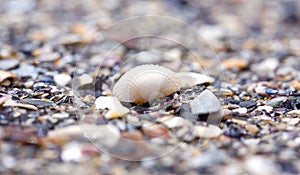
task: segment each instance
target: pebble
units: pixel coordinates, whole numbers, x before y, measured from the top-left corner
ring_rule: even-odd
[[[273,108],[274,107],[270,106],[264,105],[266,106],[259,106],[255,109],[261,111],[266,111],[268,113],[272,112]]]
[[[21,77],[33,77],[31,78],[36,79],[38,75],[38,72],[36,67],[32,65],[26,64],[22,64],[20,67],[13,71],[16,74]]]
[[[253,134],[256,134],[259,130],[260,129],[256,126],[252,124],[246,124],[245,126],[246,130]]]
[[[78,143],[72,143],[72,142],[68,144],[64,146],[64,147],[61,154],[61,159],[65,162],[70,162],[72,161],[79,162],[82,156],[83,156],[81,151],[80,146]]]
[[[240,106],[243,107],[248,108],[256,106],[256,101],[252,100],[248,100],[250,101],[244,101],[239,103]]]
[[[60,112],[62,113],[55,113],[51,115],[53,118],[60,119],[64,119],[69,117],[69,114],[65,112]]]
[[[257,64],[253,64],[253,66],[251,66],[251,70],[259,74],[260,75],[270,74],[274,73],[275,69],[277,68],[279,64],[279,60],[276,58],[269,58],[265,60],[264,60],[261,62]]]
[[[136,61],[140,64],[152,64],[159,63],[161,61],[161,57],[160,53],[154,52],[155,51],[151,52],[151,51],[149,52],[141,52],[136,55]]]
[[[230,59],[226,59],[222,61],[222,64],[225,68],[230,69],[244,69],[247,65],[248,64],[246,60],[239,58],[228,58]]]
[[[80,126],[87,137],[95,144],[100,147],[104,146],[108,148],[112,147],[117,145],[121,136],[120,130],[115,126],[110,124],[103,125],[85,124],[80,124]]]
[[[73,137],[78,136],[82,136],[83,132],[80,126],[81,125],[70,125],[70,126],[59,128],[54,129],[56,130],[51,130],[48,132],[48,136],[46,138],[47,140],[56,144],[61,145],[72,139]]]
[[[199,137],[202,138],[214,138],[218,137],[223,134],[223,132],[218,126],[212,125],[204,126],[198,125],[193,128],[193,133],[194,135]]]
[[[215,112],[219,111],[221,107],[220,103],[218,99],[212,92],[208,90],[204,90],[204,91],[200,93],[200,95],[190,102],[190,106],[192,114],[206,114]]]
[[[78,77],[78,78],[80,82],[80,86],[81,85],[89,84],[93,82],[93,78],[88,74],[84,74]]]
[[[174,48],[175,49],[171,49],[165,52],[164,53],[164,57],[163,57],[165,61],[171,61],[180,60],[181,56],[182,53],[181,53],[180,49]]]
[[[71,80],[71,76],[67,74],[63,73],[59,74],[54,75],[54,80],[58,85],[62,86],[66,86]]]
[[[4,60],[0,60],[0,69],[7,70],[14,68],[19,65],[19,61],[15,59],[2,59]]]
[[[244,167],[248,172],[250,174],[261,175],[272,174],[276,174],[277,170],[276,170],[277,168],[276,167],[271,160],[262,156],[257,156],[259,155],[255,156],[247,157],[246,161],[244,163]]]
[[[23,103],[34,105],[40,107],[49,107],[55,104],[49,100],[45,99],[35,99],[27,98],[25,99],[21,99],[20,102]]]
[[[58,53],[47,53],[40,55],[38,58],[38,60],[41,62],[51,62],[59,59],[60,58],[60,54]]]
[[[300,81],[298,80],[293,80],[292,82],[292,86],[299,91],[300,91]]]
[[[101,96],[97,98],[95,102],[96,109],[109,109],[105,116],[107,119],[111,119],[118,118],[122,116],[123,116],[129,112],[129,109],[123,106],[120,102],[116,97],[108,96]]]
[[[266,105],[269,106],[276,107],[280,107],[280,106],[282,103],[284,101],[288,98],[286,97],[276,97],[272,99],[265,102]]]
[[[160,118],[162,119],[158,121],[162,122],[161,123],[171,129],[174,128],[178,127],[182,127],[183,126],[185,122],[187,122],[184,118],[180,117],[162,117],[164,118]]]
[[[37,110],[39,109],[35,106],[30,104],[27,104],[19,103],[13,100],[8,100],[2,105],[5,107],[17,107],[33,110]]]
[[[156,124],[152,124],[148,125],[143,125],[142,130],[144,133],[146,135],[152,138],[168,137],[168,131],[169,133],[168,129],[160,125]]]
[[[231,111],[234,112],[241,114],[239,115],[243,115],[247,114],[247,108],[243,107],[244,108],[238,108]]]

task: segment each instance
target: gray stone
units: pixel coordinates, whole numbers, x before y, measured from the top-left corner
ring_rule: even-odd
[[[7,70],[14,68],[19,64],[19,61],[15,59],[2,59],[4,60],[0,60],[0,69]]]
[[[268,106],[276,107],[280,107],[280,105],[281,105],[283,101],[287,99],[286,97],[278,97],[274,98],[266,102],[265,104]]]
[[[218,99],[212,92],[208,90],[204,90],[198,97],[190,102],[190,106],[192,114],[206,114],[219,111],[221,107],[220,103]]]

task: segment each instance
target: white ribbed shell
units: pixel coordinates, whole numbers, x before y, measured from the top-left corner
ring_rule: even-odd
[[[183,87],[191,87],[198,84],[211,83],[215,80],[213,78],[202,74],[188,72],[184,72],[176,73],[171,70],[161,66],[157,65],[142,65],[134,68],[125,73],[113,87],[113,95],[118,98],[122,102],[134,102],[140,104],[146,102],[150,102],[154,99],[163,97],[171,94]]]
[[[113,95],[117,97],[120,101],[125,102],[132,102],[139,103],[150,102],[154,99],[163,97],[169,95],[181,88],[180,79],[176,76],[176,73],[164,67],[156,65],[141,65],[143,66],[138,66],[125,73],[119,80],[115,85],[113,89]]]

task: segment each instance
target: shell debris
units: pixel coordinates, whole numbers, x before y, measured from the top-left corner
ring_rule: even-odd
[[[97,98],[95,102],[96,108],[97,109],[109,109],[105,116],[107,119],[111,119],[116,118],[123,116],[129,112],[129,109],[123,106],[117,98],[112,96],[101,96]]]

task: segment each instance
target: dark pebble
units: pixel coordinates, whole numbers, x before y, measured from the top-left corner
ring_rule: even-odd
[[[294,166],[292,162],[286,161],[281,161],[283,162],[279,162],[280,167],[282,172],[284,172],[290,174],[299,174],[299,172],[295,166]]]
[[[224,135],[229,136],[227,137],[239,138],[243,135],[237,127],[232,127],[230,128],[224,132]]]
[[[52,76],[45,76],[41,78],[40,81],[40,82],[51,83],[54,81]]]
[[[250,100],[248,101],[241,102],[238,104],[242,107],[244,107],[248,108],[256,106],[256,101],[252,100]]]
[[[278,93],[278,90],[270,88],[267,88],[265,91],[266,93],[270,95],[274,95]]]

